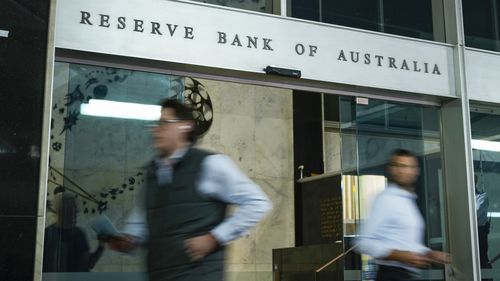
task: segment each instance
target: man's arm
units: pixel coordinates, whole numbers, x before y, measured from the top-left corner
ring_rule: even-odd
[[[212,251],[219,245],[225,245],[249,232],[249,229],[258,223],[272,208],[271,202],[259,186],[252,181],[244,174],[240,170],[228,156],[222,155],[212,155],[205,158],[202,164],[202,173],[200,179],[200,192],[205,195],[215,199],[237,207],[234,213],[213,229],[210,234],[190,239],[185,242],[188,254],[195,260],[203,257]]]
[[[104,251],[104,249],[103,242],[100,242],[100,240],[98,246],[94,252],[89,254],[88,261],[89,259],[89,269],[93,269],[98,261],[101,257]]]
[[[251,227],[257,224],[272,208],[272,204],[267,196],[258,185],[248,178],[235,164],[228,156],[222,155],[211,155],[203,164],[204,171],[201,183],[203,188],[204,193],[213,198],[238,207],[231,216],[227,218],[219,225],[214,228],[211,233],[221,245],[225,245],[234,240],[248,233]],[[206,180],[204,184],[203,180]]]

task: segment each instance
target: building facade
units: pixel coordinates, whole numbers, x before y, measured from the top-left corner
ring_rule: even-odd
[[[154,156],[147,125],[158,116],[156,104],[163,98],[175,98],[195,104],[201,137],[197,146],[228,154],[248,176],[260,185],[273,202],[274,210],[261,224],[229,247],[226,265],[226,280],[280,280],[284,275],[273,259],[273,249],[307,246],[315,235],[323,242],[339,244],[347,252],[362,220],[369,215],[372,198],[385,186],[387,155],[396,148],[408,148],[417,154],[422,171],[417,183],[418,203],[426,222],[425,242],[429,248],[450,252],[453,258],[450,267],[433,267],[422,271],[422,280],[500,280],[499,248],[500,192],[497,186],[500,174],[500,94],[500,60],[499,9],[495,0],[480,4],[470,1],[353,1],[251,0],[178,1],[156,0],[106,1],[48,0],[36,5],[12,0],[0,14],[1,96],[8,109],[3,111],[1,149],[6,189],[1,211],[4,222],[4,249],[13,249],[1,254],[3,280],[145,280],[144,252],[123,255],[105,249],[93,265],[74,273],[68,261],[76,254],[64,249],[61,236],[56,244],[49,242],[47,229],[61,219],[56,208],[63,194],[75,195],[74,231],[67,235],[71,241],[78,237],[79,248],[90,254],[101,250],[91,223],[104,214],[121,230],[144,180],[143,165]],[[305,204],[301,183],[333,176],[339,180],[331,186],[341,194],[340,201],[318,198],[317,207]],[[349,254],[338,265],[345,280],[370,280],[370,258]],[[308,229],[307,218],[320,217],[318,231]],[[322,223],[338,215],[342,225]]]

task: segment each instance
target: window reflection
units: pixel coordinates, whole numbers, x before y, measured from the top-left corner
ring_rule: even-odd
[[[43,272],[87,272],[94,268],[104,251],[104,245],[100,243],[94,251],[90,247],[86,235],[83,229],[77,226],[77,215],[78,211],[77,200],[75,196],[67,194],[59,194],[51,209],[57,216],[56,222],[52,224],[45,229],[44,242]]]
[[[272,5],[274,0],[193,0],[191,1],[200,2],[229,7],[247,10],[261,12],[269,13],[273,13],[273,9]]]
[[[416,184],[417,202],[426,223],[425,243],[431,250],[446,251],[446,240],[444,212],[444,189],[442,184],[440,147],[439,108],[397,103],[370,99],[368,104],[357,104],[353,98],[340,97],[340,133],[342,157],[342,170],[346,178],[344,182],[344,192],[351,192],[351,195],[344,195],[346,199],[355,197],[356,204],[345,204],[349,206],[355,206],[359,209],[355,211],[348,211],[343,216],[356,214],[356,227],[358,231],[360,221],[368,217],[370,212],[370,203],[384,188],[386,180],[385,167],[388,155],[396,148],[405,148],[414,151],[418,157],[421,174]],[[346,264],[346,269],[363,269],[363,278],[371,278],[375,271],[370,259],[363,257],[361,267],[351,266],[356,263]],[[437,267],[422,275],[431,275],[438,280],[444,280],[443,268]],[[351,219],[345,218],[346,229],[352,229]],[[346,234],[346,244],[352,239]]]
[[[433,26],[433,12],[432,1],[428,0],[401,1],[387,0],[370,1],[356,0],[340,0],[328,1],[320,0],[314,1],[292,0],[291,5],[292,17],[317,21],[356,28],[387,33],[411,37],[429,40],[433,40],[434,35]]]
[[[497,108],[484,108],[471,106],[471,128],[473,155],[474,161],[475,183],[474,190],[476,201],[476,209],[478,230],[478,245],[479,249],[482,280],[492,280],[500,276],[498,272],[500,265],[498,261],[500,257],[500,231],[498,226],[500,225],[500,193],[498,185],[500,178],[500,130],[497,125],[500,120],[500,110]]]
[[[499,35],[500,23],[499,18],[500,6],[497,0],[488,1],[484,1],[462,0],[462,6],[464,25],[465,40],[466,46],[471,47],[495,51],[500,51],[500,39]]]

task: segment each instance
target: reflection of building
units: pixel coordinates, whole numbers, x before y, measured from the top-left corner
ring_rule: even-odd
[[[419,182],[419,203],[427,223],[426,241],[430,247],[452,251],[454,266],[460,268],[458,280],[480,280],[472,174],[480,174],[479,184],[489,195],[491,224],[498,224],[500,157],[493,144],[498,144],[500,57],[498,16],[495,7],[470,1],[415,1],[390,4],[386,1],[241,1],[209,1],[212,5],[191,1],[105,1],[47,0],[38,2],[10,1],[0,12],[0,91],[3,103],[0,140],[4,193],[0,211],[8,244],[0,257],[7,279],[23,274],[40,276],[42,249],[37,247],[47,216],[43,207],[56,191],[73,189],[81,195],[79,220],[83,227],[103,209],[119,227],[142,180],[139,166],[152,155],[145,121],[84,115],[80,105],[99,100],[152,105],[165,96],[181,98],[191,83],[198,82],[209,95],[213,110],[211,127],[200,142],[201,146],[229,154],[272,197],[276,207],[274,213],[247,237],[237,242],[231,249],[227,267],[229,279],[271,279],[272,249],[302,245],[301,205],[294,182],[299,176],[299,165],[304,176],[327,173],[342,175],[345,243],[366,213],[373,193],[382,186],[386,154],[396,147],[410,148],[419,156],[422,172]],[[107,252],[96,266],[96,271],[141,271],[142,263],[136,259]],[[301,78],[265,74],[263,70],[269,65],[301,71]],[[498,231],[492,228],[489,238],[490,258],[495,257],[500,241]],[[64,177],[49,173],[49,157],[51,168],[63,171]],[[95,205],[93,199],[107,204]],[[95,234],[87,228],[89,238]]]

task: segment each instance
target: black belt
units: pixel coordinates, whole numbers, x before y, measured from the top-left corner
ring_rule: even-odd
[[[394,266],[380,265],[378,266],[377,277],[376,281],[403,281],[412,280],[413,274],[413,272],[404,268]]]

